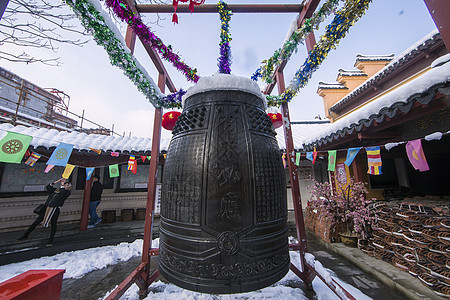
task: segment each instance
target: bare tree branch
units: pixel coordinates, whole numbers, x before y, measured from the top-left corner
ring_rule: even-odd
[[[63,0],[10,0],[3,16],[0,22],[0,63],[2,59],[13,62],[32,63],[40,63],[55,66],[60,66],[60,57],[54,56],[58,49],[58,44],[68,44],[78,46],[86,44],[89,40],[88,36],[90,36],[79,23],[76,16]],[[170,0],[136,0],[140,3],[164,4],[173,3]],[[164,19],[158,14],[152,16],[153,20],[149,21],[147,16],[146,20],[150,23],[159,26],[159,22]],[[127,25],[116,19],[114,13],[110,12],[110,16],[114,19],[119,27]],[[39,49],[39,55],[31,55],[37,49]]]
[[[0,56],[0,61],[3,59],[14,62],[35,63],[42,63],[48,65],[56,66],[60,65],[60,57],[56,57],[51,53],[57,53],[58,48],[57,45],[63,43],[77,46],[81,46],[85,44],[89,41],[87,32],[79,24],[76,17],[66,5],[58,0],[10,0],[10,1],[0,22]],[[40,57],[30,54],[33,48],[47,50],[39,53]]]

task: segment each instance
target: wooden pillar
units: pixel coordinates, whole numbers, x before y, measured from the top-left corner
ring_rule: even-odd
[[[367,175],[364,173],[367,172],[367,168],[366,170],[367,165],[364,159],[356,157],[352,163],[351,165],[353,173],[353,176],[356,182],[365,182],[367,178]]]
[[[80,226],[80,231],[83,231],[87,229],[88,221],[90,199],[90,197],[92,182],[92,175],[90,179],[85,181],[85,186],[84,191],[82,208]]]

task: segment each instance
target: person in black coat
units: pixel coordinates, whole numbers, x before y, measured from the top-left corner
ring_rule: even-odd
[[[89,213],[90,217],[90,221],[88,225],[88,228],[92,228],[100,222],[101,222],[101,220],[97,214],[96,211],[97,208],[100,203],[103,190],[103,186],[99,181],[101,176],[97,175],[93,175],[92,178],[93,184],[91,189],[90,198]]]
[[[49,239],[47,245],[53,244],[53,239],[57,229],[57,221],[60,213],[60,209],[63,205],[65,200],[70,196],[72,186],[70,182],[64,178],[62,178],[54,182],[50,183],[46,186],[47,191],[51,194],[48,197],[43,209],[39,212],[38,216],[31,226],[28,229],[18,240],[23,240],[27,239],[30,233],[44,220],[44,227],[48,227],[49,222],[51,225],[51,231]]]

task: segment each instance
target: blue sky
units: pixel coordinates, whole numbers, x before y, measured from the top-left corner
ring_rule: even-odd
[[[1,66],[42,87],[53,87],[63,91],[71,97],[70,110],[80,115],[85,109],[85,117],[110,129],[113,123],[115,131],[134,136],[151,136],[153,124],[153,107],[118,68],[111,66],[106,52],[92,41],[82,47],[59,45],[58,55],[63,63],[62,67],[51,67],[38,64],[27,64],[10,63],[0,59]],[[324,116],[322,98],[316,94],[318,82],[335,82],[338,69],[354,70],[353,64],[358,53],[369,55],[399,54],[428,33],[436,28],[423,0],[373,0],[367,12],[350,30],[346,37],[340,43],[337,49],[330,51],[328,57],[311,79],[307,87],[303,88],[290,104],[291,120],[311,120],[318,114]],[[231,69],[233,74],[248,77],[259,67],[261,61],[270,57],[276,49],[281,47],[295,14],[234,14],[230,20],[231,48],[233,59]],[[170,14],[160,15],[166,19],[159,22],[159,26],[149,24],[155,34],[161,38],[166,45],[170,44],[188,65],[197,69],[200,76],[209,76],[217,72],[217,59],[219,55],[219,45],[220,24],[218,14],[197,14],[178,14],[179,25],[172,24]],[[306,59],[306,46],[300,45],[298,53],[293,55],[285,70],[286,85],[288,85],[294,74]],[[135,55],[156,82],[156,69],[138,41]],[[166,63],[166,67],[177,88],[187,89],[193,84],[185,79],[181,73]],[[264,1],[232,0],[228,4],[261,3],[277,3],[277,1]],[[319,30],[315,32],[316,40],[323,34],[325,26],[331,21],[330,17],[322,23]],[[299,1],[285,0],[280,3],[299,3]],[[151,21],[153,17],[145,15],[145,19]],[[0,50],[7,51],[6,46],[0,46]],[[218,2],[206,0],[209,5]],[[259,81],[260,87],[265,86]],[[124,24],[121,29],[126,30]]]

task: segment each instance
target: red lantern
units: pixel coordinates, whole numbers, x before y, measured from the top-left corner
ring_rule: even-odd
[[[275,129],[281,127],[283,124],[282,115],[279,113],[268,113],[268,115],[270,118],[272,122]]]
[[[175,125],[178,118],[181,114],[180,112],[175,111],[172,111],[165,113],[162,118],[162,127],[166,129],[167,130],[172,131]]]

